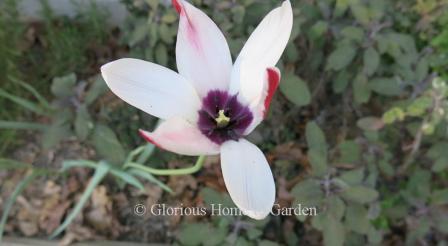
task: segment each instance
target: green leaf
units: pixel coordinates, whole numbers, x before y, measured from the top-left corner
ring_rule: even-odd
[[[378,162],[378,166],[382,172],[389,176],[393,176],[395,175],[395,171],[393,167],[389,162],[390,161],[382,160]]]
[[[59,124],[59,122],[54,122],[50,127],[46,128],[42,138],[42,144],[43,148],[47,150],[55,146],[61,141],[71,135],[70,126],[67,124]]]
[[[444,205],[448,204],[448,188],[444,188],[446,189],[437,190],[433,191],[430,198],[432,206],[433,205]]]
[[[377,131],[384,127],[384,123],[382,120],[382,118],[372,117],[364,117],[366,118],[359,119],[357,122],[357,126],[361,129],[365,131]]]
[[[291,44],[287,45],[285,52],[284,51],[285,56],[285,60],[289,62],[297,62],[300,58],[299,50],[298,49],[293,43],[289,43]],[[280,86],[282,82],[283,83],[282,81],[280,84]]]
[[[356,20],[363,25],[367,26],[368,25],[370,21],[370,17],[369,10],[366,6],[360,3],[355,2],[350,5],[351,9],[352,12]]]
[[[393,78],[375,78],[369,82],[369,86],[371,90],[379,94],[389,96],[393,96],[400,95],[402,91],[399,84],[397,80]]]
[[[29,184],[31,182],[38,176],[42,173],[34,171],[33,172],[20,181],[20,182],[15,188],[13,192],[9,197],[5,204],[4,209],[3,207],[3,212],[0,223],[0,243],[2,240],[3,233],[4,231],[4,227],[7,221],[9,213],[12,207],[16,200],[16,199]]]
[[[361,74],[358,74],[354,80],[353,85],[353,90],[355,102],[359,104],[365,103],[369,101],[371,94],[371,90],[368,84],[368,82],[367,78],[364,74],[360,73]]]
[[[326,155],[327,151],[327,145],[325,136],[323,132],[317,124],[313,121],[308,123],[307,122],[305,134],[308,145],[310,149],[314,149],[325,155]]]
[[[314,176],[322,176],[326,174],[328,166],[327,163],[327,145],[324,133],[322,131],[317,124],[313,121],[308,123],[306,127],[306,133],[305,131],[306,138],[309,148],[308,154],[309,160],[312,166]]]
[[[77,80],[76,75],[72,73],[62,77],[57,77],[53,79],[51,87],[51,91],[56,97],[63,98],[69,97],[73,95],[74,95],[74,88],[76,84]]]
[[[104,162],[100,162],[95,171],[89,183],[81,197],[78,202],[73,209],[68,215],[64,221],[50,236],[51,239],[55,238],[58,235],[65,230],[65,229],[73,220],[82,209],[89,198],[93,192],[96,186],[100,183],[110,170],[110,166]]]
[[[406,110],[407,112],[406,113],[410,116],[418,117],[424,115],[427,111],[427,110],[433,106],[433,98],[429,96],[422,96],[414,100],[407,106]]]
[[[373,244],[374,245],[380,245],[380,244],[383,239],[383,234],[382,230],[376,230],[374,226],[370,226],[370,228],[368,234],[368,239],[369,243]]]
[[[333,88],[334,92],[339,94],[343,92],[344,92],[348,85],[350,80],[350,74],[345,70],[343,70],[339,72],[333,82]]]
[[[345,222],[346,228],[358,233],[363,234],[367,234],[370,228],[370,222],[368,218],[368,214],[366,209],[364,206],[357,204],[352,204],[347,207],[346,211]]]
[[[386,12],[385,9],[386,5],[385,0],[379,0],[375,1],[371,1],[367,3],[369,3],[369,14],[372,20],[376,20],[380,21]]]
[[[432,159],[435,160],[439,158],[444,157],[448,159],[448,152],[446,151],[448,148],[448,142],[441,141],[432,145],[428,152],[427,151],[427,156]]]
[[[146,0],[146,1],[151,9],[152,10],[154,11],[157,10],[158,7],[160,2],[159,0]]]
[[[364,53],[364,58],[363,56],[364,64],[364,69],[365,73],[369,76],[373,75],[376,71],[380,63],[380,56],[378,52],[372,47],[369,47]]]
[[[323,229],[326,218],[329,214],[330,213],[321,213],[317,215],[319,216],[313,216],[311,219],[311,226],[316,229],[320,231],[324,230]],[[332,214],[331,216],[333,216]],[[305,221],[304,219],[303,221]]]
[[[363,204],[365,203],[369,203],[377,199],[379,195],[377,191],[373,189],[363,186],[354,186],[348,188],[341,193],[343,197],[344,198],[349,201],[351,201]]]
[[[448,217],[446,213],[447,212],[441,211],[439,213],[435,215],[433,220],[434,226],[439,231],[446,234],[448,233],[448,223],[446,223]]]
[[[178,18],[176,14],[172,11],[167,11],[162,17],[162,22],[169,24],[174,23]]]
[[[280,89],[287,99],[299,107],[304,106],[309,104],[311,100],[311,95],[309,91],[308,87],[305,81],[304,81],[295,75],[293,74],[287,74],[280,84]]]
[[[235,246],[250,246],[253,244],[250,244],[243,236],[239,236],[241,237],[238,237],[235,243]]]
[[[343,217],[346,209],[346,205],[345,205],[344,201],[337,196],[332,196],[328,198],[327,199],[327,203],[326,201],[328,211],[327,212],[328,214],[333,216],[336,220],[342,220]]]
[[[424,57],[418,62],[417,67],[415,72],[416,74],[416,80],[420,82],[424,80],[427,77],[429,69],[429,62],[427,58],[425,57]]]
[[[263,240],[259,242],[258,245],[259,246],[278,246],[279,244],[275,242],[267,240]]]
[[[328,168],[327,157],[324,155],[319,151],[315,149],[310,149],[308,152],[308,157],[312,168],[312,172],[314,176],[320,177],[324,176],[327,172]]]
[[[358,169],[347,171],[342,173],[342,174],[340,177],[340,179],[344,181],[346,183],[352,186],[361,184],[364,178],[364,168],[358,168]]]
[[[172,32],[168,26],[164,24],[162,24],[158,26],[159,30],[159,34],[160,38],[164,43],[169,44],[173,43],[174,39],[172,33]],[[160,44],[156,47],[162,48],[166,50],[166,47],[162,44]],[[156,58],[157,56],[157,50],[156,52]]]
[[[425,169],[419,169],[413,170],[415,171],[410,175],[406,185],[406,189],[401,192],[403,197],[408,200],[409,203],[414,204],[418,204],[422,202],[422,201],[426,202],[430,198],[431,194],[431,176],[432,176],[431,172]]]
[[[395,122],[396,121],[400,121],[404,120],[405,116],[406,116],[404,112],[401,108],[397,107],[394,107],[392,108],[383,114],[382,121],[386,124],[391,124]]]
[[[417,51],[417,50],[415,42],[414,37],[409,34],[408,34],[392,32],[387,34],[387,38],[389,39],[389,42],[399,47],[403,51],[408,54],[413,56],[414,58],[418,58]],[[395,54],[390,54],[393,55]]]
[[[247,228],[247,232],[246,232],[248,239],[253,240],[255,240],[261,236],[262,236],[263,232],[262,230],[252,227],[251,226],[248,230]]]
[[[352,40],[356,42],[360,43],[363,41],[365,33],[363,29],[358,27],[350,26],[346,26],[348,27],[344,27],[341,31],[341,35],[345,38],[349,40]]]
[[[118,164],[122,163],[125,159],[126,155],[124,149],[118,140],[114,132],[108,127],[99,123],[95,128],[92,137],[95,148],[98,154],[109,162],[114,164]]]
[[[38,130],[43,131],[47,129],[49,127],[47,126],[42,124],[29,122],[24,122],[8,121],[4,121],[0,120],[0,129],[5,129],[24,130]]]
[[[430,217],[428,216],[422,216],[422,217],[418,219],[417,226],[411,230],[409,230],[406,236],[406,240],[405,245],[418,245],[418,243],[419,239],[423,239],[429,233],[431,228],[431,224]]]
[[[231,9],[232,15],[232,19],[234,23],[242,23],[244,19],[245,13],[246,12],[244,6],[239,6],[237,5]]]
[[[159,29],[159,24],[154,22],[150,23],[149,22],[148,28],[149,29],[145,30],[145,34],[148,35],[149,41],[149,47],[152,47],[149,49],[145,49],[150,51],[153,49],[160,39],[159,34],[158,27]]]
[[[326,69],[338,71],[343,69],[347,67],[353,60],[356,54],[357,48],[354,46],[350,44],[343,44],[338,47],[332,52],[328,58],[327,62]]]
[[[294,202],[296,204],[300,204],[305,207],[320,207],[322,202],[324,198],[324,194],[321,188],[318,180],[312,179],[308,179],[295,185],[291,192],[295,199]],[[298,219],[303,222],[308,217],[302,214],[297,216]]]
[[[178,236],[178,239],[182,245],[186,245],[190,246],[199,245],[209,237],[212,236],[208,233],[210,233],[210,227],[208,224],[204,223],[189,223],[183,225]]]
[[[446,157],[442,157],[438,159],[437,159],[432,167],[432,171],[435,172],[441,172],[447,169],[448,167],[448,158]]]
[[[345,230],[343,224],[338,220],[331,215],[326,215],[323,224],[323,231],[324,245],[327,246],[341,246],[344,244],[345,240]]]
[[[89,88],[86,94],[84,101],[86,105],[90,105],[100,96],[105,93],[108,89],[107,85],[101,76],[98,76],[94,81],[92,85]]]
[[[342,163],[355,163],[359,160],[361,151],[360,148],[359,144],[353,141],[344,141],[340,143],[338,147],[340,152],[340,157],[338,161]]]
[[[328,23],[324,21],[318,21],[310,28],[309,33],[309,35],[310,39],[314,40],[319,38],[323,38],[323,37],[326,31],[327,33],[328,27]]]
[[[144,179],[157,185],[163,189],[164,190],[172,194],[173,194],[173,190],[165,184],[153,176],[152,174],[135,169],[132,169],[128,170],[128,172],[136,176],[138,176]]]
[[[75,132],[77,135],[79,140],[83,141],[86,140],[90,131],[93,126],[93,123],[91,122],[91,118],[87,109],[86,105],[81,105],[77,110],[74,124]]]
[[[147,22],[142,20],[143,21],[136,21],[135,27],[130,35],[128,42],[129,46],[131,46],[132,47],[141,42],[145,39],[148,34],[148,29],[152,30],[151,29],[153,28],[147,28],[149,27]]]
[[[222,204],[223,207],[234,207],[234,203],[232,201],[228,196],[221,193],[213,189],[206,187],[201,190],[200,194],[206,204],[210,205],[211,204]]]
[[[166,66],[168,62],[168,51],[166,47],[166,46],[161,43],[160,43],[156,46],[155,51],[155,59],[157,63],[163,65],[161,66]]]
[[[309,198],[322,196],[324,195],[321,189],[321,187],[319,181],[314,179],[308,179],[301,182],[297,183],[294,187],[290,193],[300,201],[305,201]]]
[[[334,11],[334,15],[335,17],[339,17],[343,15],[346,11],[348,9],[350,0],[336,0],[336,5]]]

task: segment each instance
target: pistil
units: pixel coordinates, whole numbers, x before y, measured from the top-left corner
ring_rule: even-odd
[[[229,123],[230,122],[230,118],[225,115],[224,110],[219,110],[218,115],[217,119],[216,117],[215,120],[217,124],[217,127],[220,128],[226,127]]]

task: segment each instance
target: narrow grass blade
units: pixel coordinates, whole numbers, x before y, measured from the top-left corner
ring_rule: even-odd
[[[143,151],[139,156],[136,162],[142,164],[144,163],[150,158],[153,153],[155,149],[155,145],[148,143],[145,147]]]
[[[30,101],[11,94],[2,89],[0,89],[0,96],[10,100],[15,103],[35,113],[42,115],[46,115],[48,113],[38,105]]]
[[[89,198],[93,192],[96,186],[100,183],[110,170],[110,166],[105,162],[100,162],[96,169],[94,174],[85,190],[80,199],[73,209],[63,222],[50,236],[51,240],[57,236],[66,229],[66,228],[73,220],[76,216],[82,209]]]
[[[162,182],[149,173],[145,172],[132,168],[127,171],[132,174],[140,177],[159,186],[160,187],[164,190],[172,194],[173,193],[172,189]]]
[[[129,163],[127,162],[132,162],[135,157],[135,156],[139,155],[143,150],[144,152],[145,146],[141,146],[131,151],[127,156],[124,162],[124,164]]]
[[[32,166],[32,165],[14,160],[10,159],[0,158],[0,170],[16,169],[27,168],[33,167]]]
[[[116,169],[111,169],[110,172],[115,176],[121,179],[125,182],[141,190],[142,192],[144,189],[144,187],[142,183],[136,178],[130,174],[126,172]]]
[[[4,121],[0,120],[0,129],[4,129],[23,130],[42,130],[42,131],[48,128],[46,125],[36,123],[28,122],[24,122],[8,121]]]
[[[64,161],[62,164],[62,171],[65,171],[71,168],[78,167],[86,167],[96,169],[98,166],[98,164],[92,161],[86,160],[67,160],[69,161]]]
[[[11,195],[8,199],[3,210],[2,219],[1,217],[0,224],[0,242],[1,242],[5,225],[10,211],[17,198],[28,185],[31,181],[33,181],[35,177],[39,176],[41,173],[33,171],[33,172],[26,177],[17,185],[15,189]]]
[[[29,84],[16,78],[9,76],[9,79],[12,81],[16,83],[25,89],[29,92],[38,100],[41,105],[50,110],[51,108],[50,104],[35,88]]]

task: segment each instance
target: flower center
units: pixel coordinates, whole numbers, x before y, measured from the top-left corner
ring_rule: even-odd
[[[237,140],[243,136],[244,132],[253,120],[253,116],[249,108],[238,101],[237,95],[231,95],[224,91],[214,90],[209,92],[203,99],[202,103],[202,107],[198,112],[199,116],[198,127],[202,133],[212,141],[218,144],[221,144],[228,140]]]
[[[225,115],[224,110],[219,110],[218,115],[217,119],[216,117],[215,120],[217,124],[217,127],[221,128],[225,127],[229,124],[230,120],[230,118]]]

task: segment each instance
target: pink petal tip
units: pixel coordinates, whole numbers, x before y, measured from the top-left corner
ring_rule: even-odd
[[[163,147],[156,142],[149,136],[148,135],[146,132],[146,131],[139,129],[139,133],[141,137],[142,137],[148,142],[161,149],[165,149]]]
[[[268,88],[267,95],[265,99],[264,104],[265,108],[263,113],[265,118],[266,116],[268,111],[274,94],[278,87],[280,80],[281,76],[280,72],[277,68],[273,67],[274,68],[267,68],[268,82]]]
[[[172,4],[173,6],[179,14],[182,12],[182,6],[180,2],[178,1],[180,0],[172,0]]]

